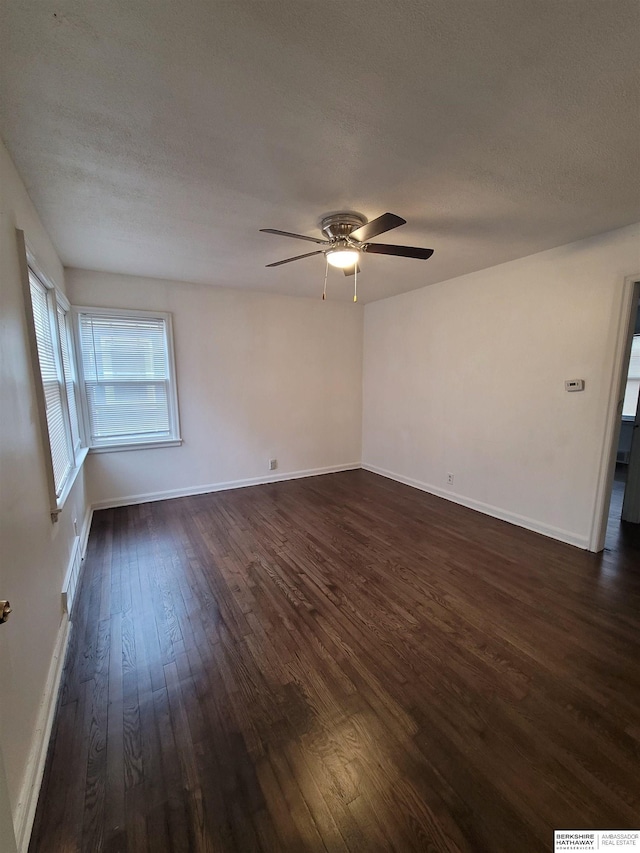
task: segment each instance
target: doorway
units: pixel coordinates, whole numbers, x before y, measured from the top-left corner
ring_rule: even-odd
[[[609,476],[599,540],[591,550],[616,550],[631,538],[634,542],[640,538],[640,284],[635,278],[626,282],[627,299],[623,308],[619,338],[620,359],[618,381],[614,380],[613,414],[612,447]]]

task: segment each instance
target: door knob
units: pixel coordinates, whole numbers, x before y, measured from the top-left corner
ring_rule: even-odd
[[[0,624],[6,622],[12,609],[8,600],[0,600]]]

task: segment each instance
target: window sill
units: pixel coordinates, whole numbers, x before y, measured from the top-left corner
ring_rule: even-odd
[[[174,447],[179,446],[183,443],[181,438],[176,439],[170,439],[159,441],[131,443],[116,444],[103,446],[94,446],[89,449],[90,454],[123,451],[141,450],[149,448],[170,447]]]
[[[56,501],[56,508],[51,510],[51,519],[53,523],[57,522],[61,512],[81,470],[88,453],[89,449],[85,447],[80,449],[77,453],[77,462],[76,466],[70,473],[66,481],[62,492]]]

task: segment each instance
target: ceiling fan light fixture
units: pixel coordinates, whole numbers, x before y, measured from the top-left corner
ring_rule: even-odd
[[[327,250],[326,254],[328,263],[332,266],[342,269],[348,268],[353,266],[358,262],[360,253],[355,249],[344,247],[339,247]]]

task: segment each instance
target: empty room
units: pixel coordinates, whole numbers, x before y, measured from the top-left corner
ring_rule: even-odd
[[[0,853],[272,851],[432,851],[436,853],[542,853],[563,850],[640,849],[640,8],[636,0],[441,0],[113,2],[7,0],[0,28]]]

